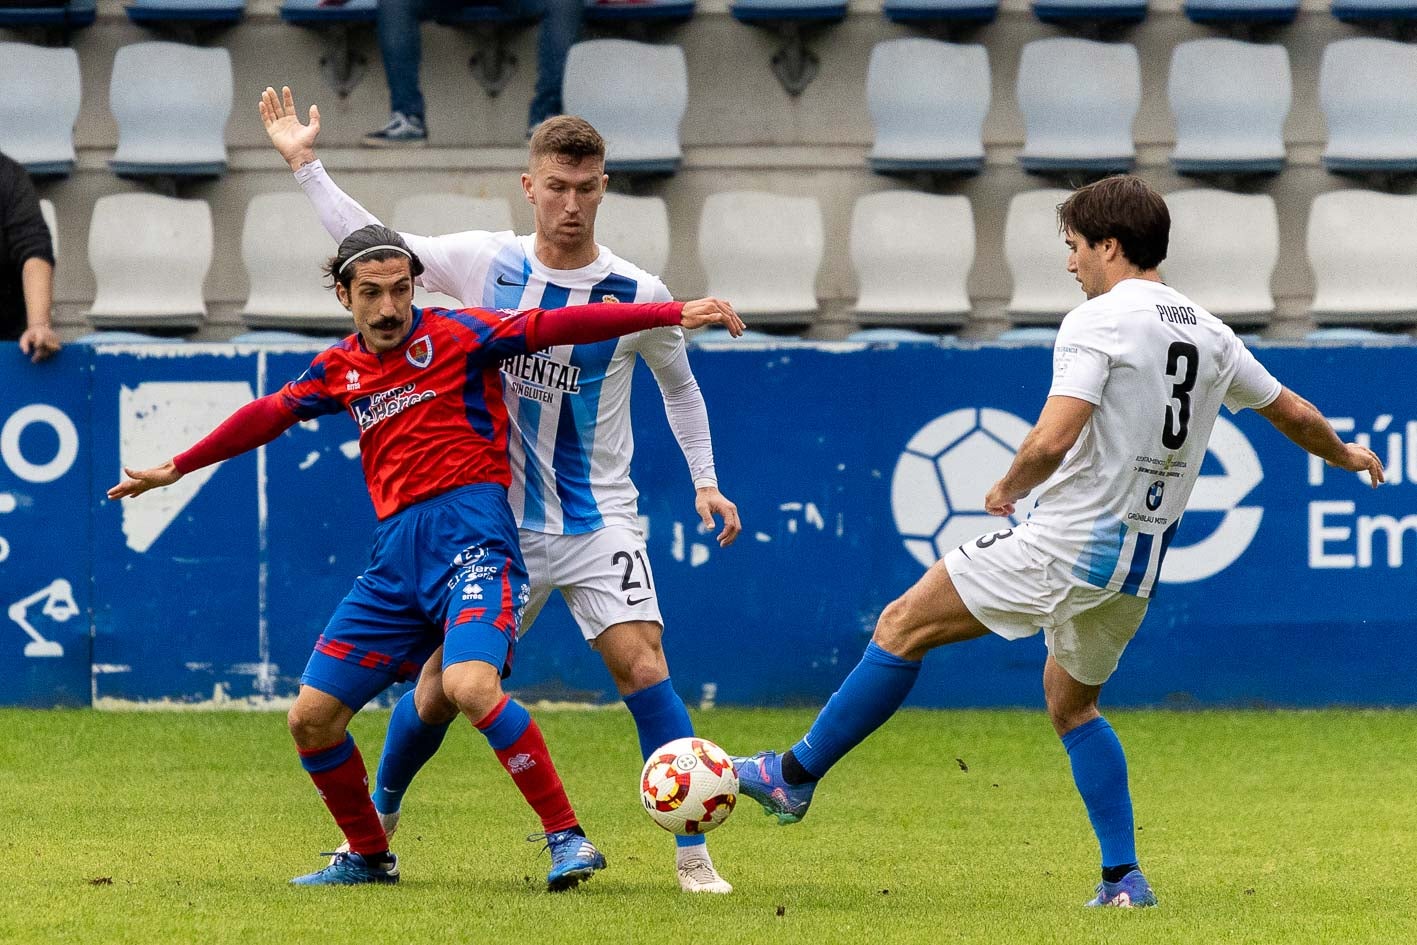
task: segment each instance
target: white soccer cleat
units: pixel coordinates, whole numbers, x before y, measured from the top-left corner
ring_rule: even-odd
[[[393,836],[397,829],[402,811],[395,811],[387,814],[379,813],[378,815],[385,832],[387,839],[391,842]],[[333,865],[335,855],[349,852],[349,844],[346,840],[336,847],[330,861]]]
[[[677,868],[679,883],[682,891],[692,893],[729,894],[734,888],[718,874],[710,858],[705,854],[688,858],[680,862]]]

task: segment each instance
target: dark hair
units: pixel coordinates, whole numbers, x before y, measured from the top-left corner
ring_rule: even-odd
[[[374,262],[403,257],[409,260],[412,277],[416,277],[425,271],[422,262],[407,246],[399,233],[388,227],[378,224],[369,224],[351,233],[340,243],[337,252],[324,266],[324,273],[329,279],[330,289],[338,284],[349,290],[360,263],[368,261]],[[359,256],[352,267],[348,265],[354,256]],[[374,247],[382,247],[372,252],[364,252]]]
[[[1170,218],[1164,199],[1144,181],[1135,176],[1124,175],[1105,178],[1078,188],[1057,208],[1059,227],[1085,239],[1090,247],[1107,238],[1116,238],[1125,258],[1141,270],[1155,269],[1166,258],[1169,238]]]
[[[577,116],[561,115],[546,119],[538,125],[531,138],[529,152],[529,164],[533,171],[542,158],[553,155],[565,159],[570,163],[577,163],[584,158],[591,157],[603,162],[606,149],[604,139],[588,121]]]

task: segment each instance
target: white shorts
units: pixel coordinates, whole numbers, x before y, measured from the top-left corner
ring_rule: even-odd
[[[519,539],[530,582],[530,596],[519,625],[525,634],[554,590],[560,590],[586,641],[592,641],[610,626],[629,621],[645,621],[663,624],[643,533],[636,525],[611,525],[586,534],[558,535],[520,529]]]
[[[1117,591],[1076,583],[1062,562],[1038,549],[1029,539],[1027,531],[1006,529],[974,538],[946,554],[944,562],[953,583],[969,611],[992,632],[1008,640],[1022,639],[1043,630],[1050,655],[1077,681],[1089,685],[1102,685],[1114,672],[1122,654],[1144,618],[1150,600]]]

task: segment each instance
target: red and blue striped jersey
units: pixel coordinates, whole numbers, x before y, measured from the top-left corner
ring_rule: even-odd
[[[511,476],[507,453],[508,418],[499,366],[502,360],[531,351],[529,336],[535,312],[503,312],[415,308],[412,331],[400,346],[381,355],[368,352],[357,332],[317,355],[306,372],[276,393],[280,405],[302,420],[347,411],[357,424],[364,479],[380,521],[411,505],[468,484],[486,482],[508,486]]]

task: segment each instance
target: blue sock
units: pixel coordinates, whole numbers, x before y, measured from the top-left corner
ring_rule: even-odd
[[[381,813],[387,814],[399,810],[405,792],[416,774],[437,751],[451,723],[428,725],[418,715],[414,700],[414,693],[411,689],[403,695],[392,712],[376,777],[376,785],[373,795],[375,807]]]
[[[512,747],[531,725],[531,718],[528,711],[517,701],[504,696],[501,706],[488,715],[492,716],[492,722],[482,725],[485,719],[475,724],[496,753]]]
[[[819,780],[837,762],[893,715],[905,700],[919,675],[922,662],[901,659],[871,641],[859,662],[819,714],[807,734],[790,751],[808,773]]]
[[[624,701],[631,713],[637,728],[642,758],[647,759],[652,751],[673,740],[694,735],[694,729],[686,707],[674,688],[670,679],[666,679],[658,683],[624,697]],[[690,847],[704,844],[707,840],[703,835],[675,836],[678,847]]]
[[[1107,867],[1137,863],[1132,805],[1129,792],[1126,760],[1119,739],[1105,718],[1099,717],[1062,735],[1062,742],[1068,753],[1075,783],[1085,805],[1101,849],[1102,866]]]

